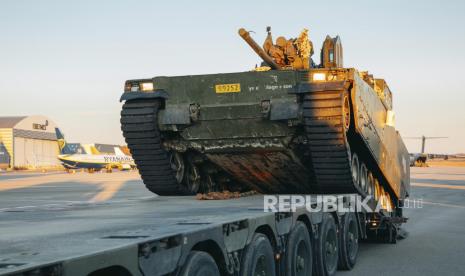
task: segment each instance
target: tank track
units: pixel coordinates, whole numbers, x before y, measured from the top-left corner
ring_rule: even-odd
[[[357,188],[354,184],[351,172],[350,152],[350,148],[347,141],[345,122],[347,115],[344,115],[344,96],[347,95],[345,91],[324,91],[308,93],[303,96],[303,113],[305,132],[307,137],[308,149],[310,152],[311,165],[314,178],[312,185],[319,192],[326,193],[357,192]]]
[[[144,100],[136,100],[126,101],[122,107],[121,116],[121,128],[126,141],[137,166],[143,181],[148,190],[159,195],[185,195],[190,194],[184,186],[179,184],[176,178],[175,173],[171,167],[170,161],[168,153],[162,146],[162,138],[158,126],[157,116],[160,105],[160,100]]]

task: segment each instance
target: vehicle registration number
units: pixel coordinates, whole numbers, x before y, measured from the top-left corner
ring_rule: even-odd
[[[240,83],[235,83],[233,84],[219,84],[215,85],[215,92],[218,93],[233,93],[240,92],[241,90]]]

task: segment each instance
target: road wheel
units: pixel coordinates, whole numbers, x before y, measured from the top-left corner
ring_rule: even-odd
[[[311,242],[308,230],[305,223],[298,221],[289,236],[285,259],[286,259],[286,275],[291,276],[306,276],[312,274],[312,267],[313,263],[312,258],[313,258]]]
[[[334,219],[331,214],[325,213],[323,219],[321,226],[320,236],[317,241],[316,248],[316,262],[314,271],[320,276],[334,275],[337,271],[338,259],[338,241],[336,225]]]
[[[187,172],[185,178],[185,183],[189,192],[193,193],[194,194],[198,193],[201,185],[201,181],[200,172],[196,165],[190,164],[187,168]]]
[[[355,213],[350,212],[343,216],[341,224],[341,228],[339,232],[339,259],[338,268],[345,270],[350,270],[354,267],[357,258],[359,245],[358,241],[359,237],[358,227]]]
[[[381,200],[381,196],[380,198],[381,192],[381,188],[379,184],[379,181],[376,179],[375,178],[374,185],[374,197],[377,201]]]
[[[367,191],[367,173],[367,169],[365,164],[363,162],[362,165],[360,167],[360,177],[359,182],[361,190],[366,193]]]
[[[242,255],[241,270],[240,275],[247,276],[276,276],[274,254],[272,246],[270,242],[266,236],[259,233],[255,233],[250,244],[246,248]]]
[[[375,181],[372,173],[370,172],[369,171],[367,178],[367,195],[374,197],[374,192],[375,188],[374,185]]]
[[[354,184],[354,185],[359,186],[360,176],[360,168],[358,156],[355,152],[353,154],[352,152],[351,169],[352,177]]]
[[[181,154],[175,151],[171,151],[168,153],[170,164],[170,166],[173,171],[175,175],[175,177],[178,183],[181,183],[183,180],[185,172],[185,166],[183,158]]]
[[[180,274],[180,275],[185,276],[219,276],[220,274],[219,270],[214,260],[211,255],[205,252],[199,251],[191,251],[189,254]]]
[[[348,94],[344,94],[343,101],[343,124],[345,132],[349,132],[348,131],[350,127],[350,121],[351,111],[350,107],[349,96]]]
[[[217,185],[217,184],[215,181],[215,180],[211,174],[206,174],[205,177],[203,177],[201,184],[202,190],[206,191],[207,192],[211,192],[216,191]]]

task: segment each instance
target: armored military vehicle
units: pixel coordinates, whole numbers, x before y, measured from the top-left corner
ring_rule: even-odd
[[[392,93],[384,80],[352,68],[344,68],[341,39],[326,37],[321,50],[321,64],[316,65],[311,57],[314,51],[306,29],[295,39],[277,38],[274,43],[270,30],[263,46],[259,46],[245,29],[240,29],[239,34],[263,60],[262,65],[248,72],[168,77],[164,76],[126,81],[121,101],[125,101],[121,113],[121,128],[146,187],[151,191],[160,195],[180,195],[222,190],[239,191],[255,190],[261,193],[358,193],[364,196],[372,195],[388,209],[399,205],[409,192],[409,155],[399,134],[394,127]]]

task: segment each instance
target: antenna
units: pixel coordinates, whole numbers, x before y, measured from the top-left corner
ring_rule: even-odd
[[[421,139],[422,141],[421,154],[424,154],[425,150],[425,144],[427,139],[439,139],[450,138],[448,137],[431,136],[426,136],[422,135],[421,137],[405,137],[405,139]]]

